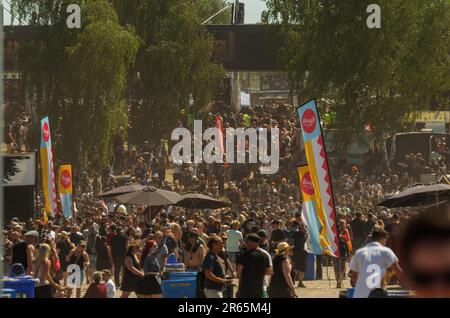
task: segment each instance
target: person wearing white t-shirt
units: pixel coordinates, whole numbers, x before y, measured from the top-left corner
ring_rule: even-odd
[[[368,298],[372,290],[383,287],[384,283],[384,277],[387,272],[394,272],[400,279],[402,275],[402,270],[398,263],[398,259],[394,252],[389,248],[385,246],[387,241],[388,233],[381,229],[374,229],[372,233],[372,241],[362,248],[357,250],[350,263],[350,270],[352,286],[356,284],[353,298]]]
[[[103,273],[103,278],[107,292],[107,298],[113,298],[115,297],[116,287],[114,282],[111,278],[111,274],[109,270],[104,270]]]
[[[227,239],[226,242],[226,250],[228,255],[234,271],[236,270],[236,265],[237,257],[241,247],[243,241],[243,237],[242,233],[238,230],[240,223],[238,220],[234,220],[231,224],[231,229],[227,231],[226,232]]]

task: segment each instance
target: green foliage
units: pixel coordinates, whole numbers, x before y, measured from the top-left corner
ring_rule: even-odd
[[[222,0],[191,0],[192,5],[197,7],[197,13],[203,22],[204,21],[215,14],[228,5],[232,1]],[[211,24],[231,24],[231,7],[225,10],[212,19],[207,23]]]
[[[129,73],[128,96],[131,102],[131,125],[129,133],[132,142],[141,143],[145,140],[156,140],[170,133],[177,124],[180,117],[180,110],[188,106],[191,96],[194,101],[194,112],[199,111],[211,100],[212,94],[217,83],[224,75],[222,67],[211,62],[213,39],[200,24],[209,17],[212,10],[199,5],[210,2],[197,0],[199,6],[194,5],[191,0],[142,0],[138,2],[123,0],[111,0],[117,11],[123,25],[127,25],[134,30],[141,40],[141,45],[136,58],[136,62]],[[199,16],[199,11],[204,12],[204,16]]]
[[[56,159],[62,161],[68,161],[79,167],[85,168],[89,167],[98,169],[106,164],[111,156],[112,135],[120,125],[126,125],[127,118],[126,105],[124,98],[127,70],[133,63],[138,47],[138,39],[129,31],[120,26],[118,17],[113,8],[106,0],[65,1],[61,0],[43,1],[15,0],[13,2],[23,21],[39,26],[34,28],[31,40],[23,43],[19,53],[19,65],[26,85],[28,96],[39,117],[48,114],[50,118]],[[66,24],[66,8],[69,3],[82,3],[82,29],[67,29]],[[40,12],[37,16],[32,12]]]
[[[182,108],[188,106],[191,96],[194,101],[194,111],[200,110],[210,101],[217,82],[224,76],[224,68],[211,62],[213,39],[200,24],[209,17],[221,9],[226,1],[220,0],[138,0],[12,0],[13,7],[22,22],[34,26],[31,40],[24,43],[19,52],[19,64],[27,89],[28,97],[39,117],[48,114],[50,118],[56,159],[62,161],[68,161],[85,168],[101,168],[110,160],[112,137],[120,127],[128,127],[132,143],[140,143],[145,140],[156,140],[168,134],[177,124]],[[73,3],[81,4],[82,30],[66,28],[67,6]],[[216,24],[228,14],[224,13],[213,20]],[[38,129],[37,125],[30,130],[35,136]]]
[[[265,17],[267,23],[278,23],[282,25],[282,30],[278,35],[284,43],[279,51],[280,62],[288,72],[292,87],[298,91],[301,98],[307,100],[312,97],[325,98],[332,101],[332,105],[326,107],[322,113],[335,110],[334,128],[361,130],[367,122],[374,123],[377,135],[383,132],[394,132],[402,129],[406,117],[405,113],[416,110],[426,110],[431,104],[438,109],[448,109],[450,84],[450,3],[446,0],[380,0],[376,2],[381,8],[381,29],[368,29],[366,21],[370,14],[366,12],[367,6],[374,2],[367,0],[350,0],[342,1],[320,0],[267,0],[268,11]],[[353,133],[349,132],[344,138],[348,140]]]

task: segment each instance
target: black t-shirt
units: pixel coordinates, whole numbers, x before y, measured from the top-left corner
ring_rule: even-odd
[[[123,261],[125,257],[127,249],[128,238],[124,235],[115,235],[111,240],[111,248],[112,256],[115,261]]]
[[[270,267],[270,262],[268,256],[261,251],[257,250],[248,250],[243,253],[239,255],[237,263],[243,266],[239,288],[239,298],[261,298],[263,293],[263,287],[264,277],[266,269]]]
[[[260,248],[263,249],[269,253],[270,253],[270,247],[268,243],[267,242],[262,244],[261,243]]]
[[[71,245],[70,242],[66,241],[59,241],[57,244],[57,249],[60,249],[59,256],[61,263],[66,264],[68,264],[68,262],[66,262],[66,257],[69,253],[71,249]]]
[[[286,237],[283,231],[284,230],[278,229],[274,230],[273,229],[271,236],[270,241],[279,242],[285,239]]]
[[[391,223],[393,224],[389,224],[386,226],[386,230],[390,235],[394,235],[400,232],[400,224],[396,223]]]
[[[17,243],[15,243],[12,248],[12,264],[19,263],[23,266],[26,271],[27,269],[28,264],[27,259],[27,243],[23,241]]]
[[[350,224],[352,230],[353,236],[356,239],[365,239],[366,235],[366,229],[367,229],[365,220],[360,219],[355,219],[351,221]]]
[[[69,234],[70,240],[73,244],[78,245],[79,243],[83,238],[83,237],[80,233],[76,232],[75,233],[71,233],[70,236]]]
[[[305,250],[305,244],[308,238],[308,232],[306,231],[295,231],[293,234],[293,239],[294,251],[296,252],[300,252]]]

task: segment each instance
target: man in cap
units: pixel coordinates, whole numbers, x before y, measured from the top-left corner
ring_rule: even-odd
[[[124,261],[126,254],[128,242],[128,238],[125,234],[122,228],[116,228],[114,235],[111,239],[109,248],[111,261],[113,265],[114,271],[114,278],[116,286],[120,286],[120,275],[122,268],[124,264]]]
[[[270,262],[269,258],[259,247],[261,239],[255,232],[246,236],[246,251],[238,256],[238,264],[237,271],[239,279],[238,298],[261,298],[264,293],[264,278],[266,275],[270,275]]]
[[[83,238],[82,232],[81,234],[79,231],[79,227],[76,225],[75,225],[71,227],[70,234],[69,233],[70,240],[73,244],[78,245],[79,243]]]
[[[30,231],[25,234],[25,241],[19,241],[13,245],[12,250],[12,264],[19,263],[23,266],[27,274],[31,274],[32,268],[32,262],[34,258],[36,250],[35,245],[38,241],[39,237],[39,233],[36,231]]]

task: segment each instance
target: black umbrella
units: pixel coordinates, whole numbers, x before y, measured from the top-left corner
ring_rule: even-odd
[[[115,197],[115,199],[122,203],[126,203],[139,205],[154,206],[158,206],[173,205],[181,200],[181,196],[175,192],[171,191],[164,190],[152,187],[144,187],[142,190],[124,194]]]
[[[198,208],[199,209],[214,209],[226,207],[232,205],[228,202],[222,201],[206,195],[198,193],[189,193],[181,196],[181,200],[175,204],[177,206],[194,209]]]
[[[111,198],[119,195],[128,193],[143,190],[144,186],[137,183],[133,183],[135,184],[131,184],[115,188],[100,195],[97,196],[100,198]]]
[[[450,199],[450,185],[444,184],[435,184],[431,185],[417,185],[409,188],[397,194],[388,197],[377,205],[381,206],[385,206],[389,208],[402,207],[408,207],[421,206],[433,204],[438,204],[442,203],[441,201]]]

